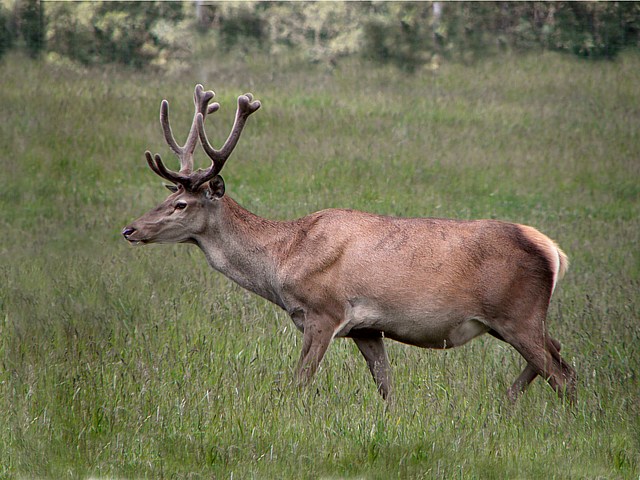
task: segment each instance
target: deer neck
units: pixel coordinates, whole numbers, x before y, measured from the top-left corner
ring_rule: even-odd
[[[205,230],[195,238],[196,243],[203,251],[211,267],[220,272],[241,286],[284,308],[279,291],[278,273],[279,259],[288,236],[287,223],[265,219],[250,212],[229,197],[225,195],[216,206],[217,211],[212,214]]]

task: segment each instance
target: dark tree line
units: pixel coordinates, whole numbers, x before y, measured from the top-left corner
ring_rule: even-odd
[[[253,2],[115,2],[43,3],[37,0],[5,0],[0,6],[0,55],[12,48],[26,50],[31,56],[55,55],[85,64],[108,63],[114,62],[139,67],[155,63],[161,65],[176,57],[187,57],[190,39],[206,37],[220,49],[229,50],[237,49],[261,51],[273,55],[292,50],[303,52],[311,60],[335,62],[340,56],[361,55],[373,61],[393,63],[404,69],[412,70],[436,60],[469,61],[506,50],[519,51],[542,49],[561,51],[592,59],[613,58],[624,48],[637,48],[640,44],[640,3],[634,2],[352,2],[319,3]]]

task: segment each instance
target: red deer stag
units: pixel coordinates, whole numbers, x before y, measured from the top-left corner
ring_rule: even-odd
[[[167,100],[161,102],[160,119],[166,141],[180,159],[180,171],[167,170],[159,155],[144,154],[152,171],[170,182],[172,193],[164,202],[123,229],[122,234],[132,244],[163,243],[190,243],[199,246],[212,267],[240,285],[285,309],[303,335],[303,346],[296,373],[301,384],[309,382],[335,336],[352,338],[364,357],[382,397],[390,395],[390,371],[383,341],[384,337],[415,346],[438,349],[457,347],[486,332],[511,345],[525,358],[527,366],[507,392],[514,401],[539,374],[562,397],[574,400],[576,379],[574,369],[560,356],[560,343],[549,336],[546,323],[547,310],[554,288],[567,269],[568,259],[556,243],[532,227],[492,220],[463,221],[432,218],[397,218],[350,210],[327,209],[293,221],[271,221],[252,214],[225,194],[225,183],[219,174],[238,141],[247,118],[261,106],[250,94],[239,96],[233,130],[220,150],[213,149],[203,128],[206,115],[219,109],[218,103],[208,104],[215,94],[197,84],[194,97],[195,114],[185,146],[178,146],[169,125]],[[210,168],[193,171],[193,152],[199,140],[212,162]]]

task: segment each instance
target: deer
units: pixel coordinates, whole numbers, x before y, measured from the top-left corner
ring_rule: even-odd
[[[295,372],[298,385],[310,384],[331,342],[336,338],[351,338],[363,356],[382,398],[391,399],[391,372],[384,339],[424,348],[447,349],[460,346],[485,333],[511,345],[527,361],[524,369],[506,393],[514,403],[536,377],[540,375],[563,400],[575,403],[576,371],[560,356],[561,344],[548,334],[547,311],[557,283],[568,269],[568,257],[555,242],[531,226],[490,219],[466,220],[435,218],[401,218],[345,209],[325,209],[292,221],[276,221],[256,216],[225,194],[225,183],[220,173],[237,144],[248,118],[262,106],[250,93],[239,96],[232,130],[220,150],[213,148],[203,127],[207,116],[220,109],[213,92],[198,84],[194,93],[195,114],[184,146],[177,144],[169,122],[168,100],[161,101],[160,121],[165,140],[180,162],[179,172],[166,168],[159,154],[144,153],[150,170],[169,182],[170,195],[160,204],[124,228],[121,233],[130,244],[181,243],[197,245],[211,267],[236,283],[283,309],[303,336],[302,349]],[[199,142],[212,164],[207,168],[194,170],[193,154]]]

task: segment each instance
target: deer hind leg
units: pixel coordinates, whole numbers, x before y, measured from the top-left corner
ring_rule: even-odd
[[[517,334],[512,332],[508,334],[498,332],[498,338],[502,338],[514,347],[527,360],[527,365],[516,381],[508,391],[509,398],[514,401],[538,375],[543,377],[561,398],[565,398],[571,403],[575,402],[576,375],[574,370],[560,355],[560,345],[558,341],[549,337],[542,322],[533,320],[541,328],[526,328],[519,329]]]
[[[390,368],[384,345],[382,335],[368,337],[354,337],[353,339],[365,359],[378,388],[378,391],[385,400],[390,399],[390,393],[391,389],[390,380]]]
[[[514,403],[519,398],[538,375],[536,368],[527,362],[525,368],[513,384],[507,391],[508,398]],[[556,340],[550,337],[547,338],[551,343],[553,348],[557,354],[559,359],[559,353],[562,345]],[[489,333],[500,340],[508,343],[496,330],[490,330]]]
[[[562,379],[566,379],[562,390],[558,392],[560,396],[564,396],[568,400],[570,404],[575,404],[576,398],[577,376],[575,370],[560,356],[560,343],[556,340],[547,336],[547,349],[552,355],[557,363],[560,367]]]
[[[507,391],[508,398],[514,403],[524,392],[530,384],[538,375],[536,370],[531,364],[527,363],[525,368],[513,384]],[[560,343],[556,340],[551,338],[549,339],[553,344],[554,348],[559,352],[561,347]]]

